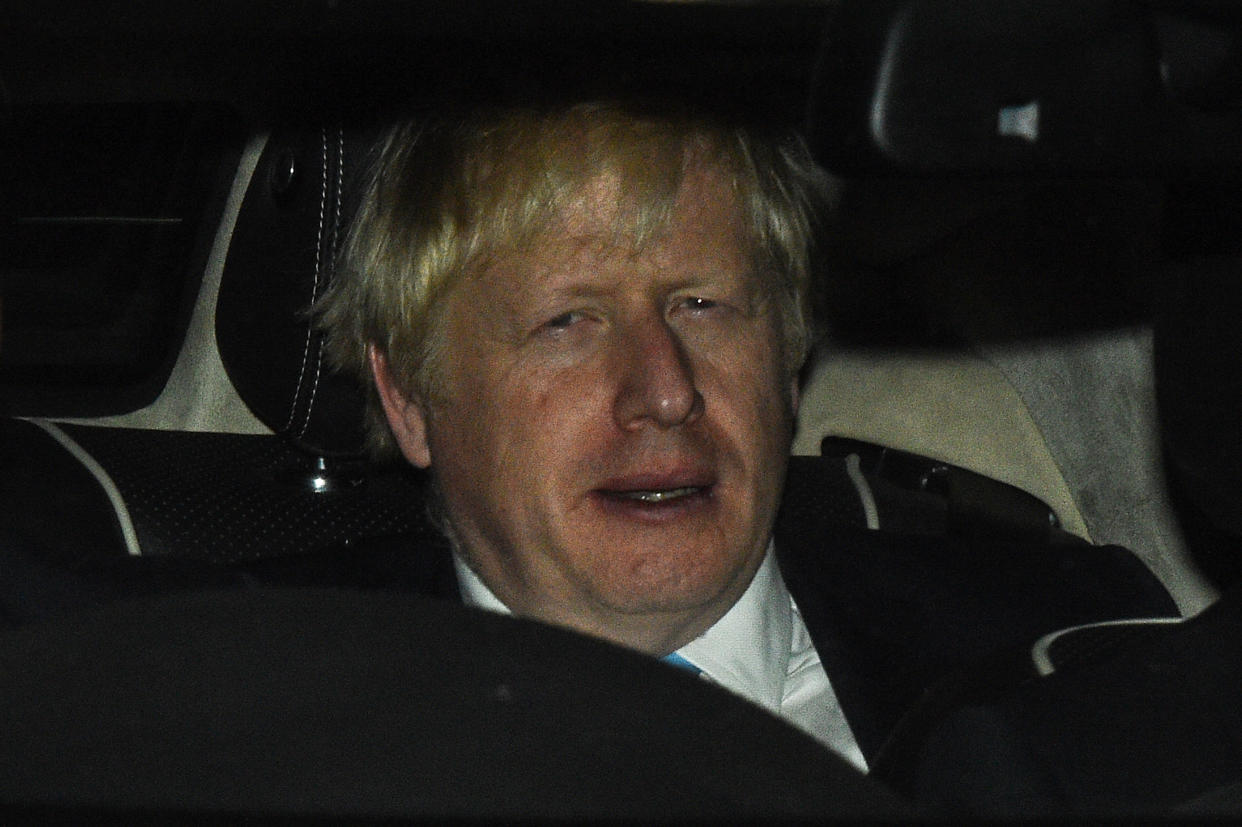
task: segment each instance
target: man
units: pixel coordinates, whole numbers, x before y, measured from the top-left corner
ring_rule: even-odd
[[[489,112],[397,127],[385,139],[346,246],[345,263],[318,311],[338,367],[355,375],[372,390],[371,444],[433,472],[457,586],[464,602],[575,629],[655,656],[670,656],[800,726],[864,769],[875,758],[923,689],[954,670],[1066,625],[1119,616],[1172,613],[1174,604],[1136,560],[1115,548],[962,548],[940,540],[890,537],[827,524],[812,479],[781,492],[798,398],[797,375],[807,351],[811,240],[828,188],[797,140],[763,140],[752,131],[676,112],[593,104],[556,109]]]
[[[727,685],[786,714],[863,762],[844,721],[828,713],[836,704],[768,551],[797,401],[796,377],[809,341],[805,298],[813,204],[825,194],[822,175],[796,147],[772,148],[741,132],[713,132],[691,119],[636,119],[624,109],[584,105],[553,116],[516,112],[467,129],[405,127],[391,135],[347,251],[351,265],[322,310],[341,364],[370,380],[386,424],[372,431],[381,446],[390,438],[411,463],[434,470],[467,601],[583,631],[658,656],[677,650]],[[751,661],[735,662],[701,637],[734,607],[751,617],[717,629],[716,636],[764,634]],[[783,691],[790,653],[807,662],[798,695]]]

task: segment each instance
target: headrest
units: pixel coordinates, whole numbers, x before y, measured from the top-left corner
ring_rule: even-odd
[[[353,380],[332,373],[326,363],[321,335],[313,329],[308,310],[331,282],[355,199],[350,196],[373,140],[372,134],[354,133],[335,127],[289,128],[272,134],[256,168],[237,220],[224,269],[216,311],[216,333],[219,352],[231,382],[250,409],[267,426],[317,454],[338,455],[362,452],[364,395]]]

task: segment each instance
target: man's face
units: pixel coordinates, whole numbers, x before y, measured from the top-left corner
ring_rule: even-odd
[[[613,242],[612,223],[616,187],[601,178],[588,187],[551,229],[522,250],[499,253],[477,276],[464,278],[444,300],[445,354],[438,364],[444,396],[424,405],[404,398],[390,386],[381,363],[376,375],[398,440],[411,461],[434,468],[461,553],[494,593],[518,615],[539,618],[655,653],[676,648],[714,623],[743,593],[765,553],[783,479],[796,392],[783,367],[777,304],[763,293],[734,194],[718,176],[697,169],[686,176],[669,229],[639,251]]]

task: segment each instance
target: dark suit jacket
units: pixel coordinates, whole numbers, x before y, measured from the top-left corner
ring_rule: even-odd
[[[1184,623],[1129,629],[1113,646],[1094,639],[1080,657],[1043,679],[1028,682],[996,698],[962,705],[936,723],[917,746],[918,755],[902,785],[930,811],[1012,818],[1037,816],[1237,817],[1242,814],[1242,616],[1242,587],[1235,587],[1205,611]]]
[[[1134,556],[1122,549],[1083,544],[1051,545],[964,541],[941,537],[898,535],[861,529],[858,498],[836,464],[794,457],[774,532],[781,573],[800,608],[862,751],[881,778],[890,762],[905,758],[886,754],[902,729],[910,710],[925,701],[929,690],[962,670],[988,661],[996,667],[985,672],[1010,680],[1014,663],[1026,663],[1027,646],[1042,634],[1072,625],[1106,619],[1176,614],[1176,607],[1160,584]],[[448,546],[438,535],[427,534],[414,543],[407,537],[386,538],[327,553],[222,567],[178,560],[122,561],[98,571],[57,578],[53,613],[78,604],[182,588],[302,586],[399,591],[460,600]],[[49,613],[27,598],[17,620],[30,620]]]
[[[1006,683],[1026,676],[1030,645],[1045,633],[1078,624],[1116,618],[1177,615],[1176,605],[1153,575],[1128,550],[1084,544],[1044,545],[957,540],[946,537],[897,535],[834,523],[834,515],[823,513],[823,491],[832,483],[816,476],[824,467],[811,463],[791,470],[776,528],[776,547],[784,578],[803,615],[845,713],[873,772],[884,776],[888,763],[904,761],[905,755],[888,755],[889,747],[901,749],[903,721],[917,704],[927,704],[932,687],[954,686],[955,675],[969,674],[976,683]],[[965,670],[986,664],[981,678]]]
[[[859,527],[857,496],[837,466],[808,458],[793,458],[775,530],[776,549],[783,576],[800,609],[864,755],[882,777],[888,764],[906,761],[905,754],[887,755],[886,748],[901,750],[914,739],[903,730],[903,719],[926,698],[928,691],[987,662],[986,681],[1007,685],[1028,676],[1029,646],[1043,634],[1074,625],[1108,619],[1177,615],[1176,605],[1150,571],[1126,549],[1085,544],[1045,545],[956,540],[951,538],[889,534]],[[448,546],[439,540],[415,551],[400,537],[298,564],[280,560],[249,566],[242,575],[252,584],[326,585],[406,591],[460,600]]]

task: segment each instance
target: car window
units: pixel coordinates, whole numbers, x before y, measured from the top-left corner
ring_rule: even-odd
[[[197,265],[214,232],[215,179],[228,167],[230,118],[220,107],[167,102],[34,105],[12,108],[3,119],[3,138],[8,159],[5,251],[0,263],[4,339],[0,349],[0,393],[8,413],[41,415],[114,413],[140,406],[155,395],[173,362],[202,267]]]

